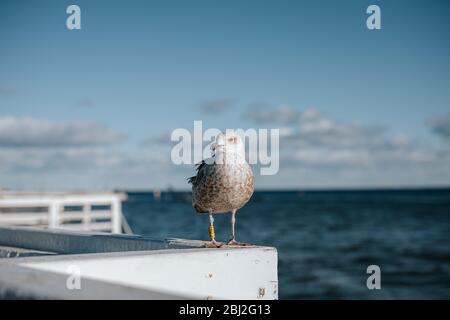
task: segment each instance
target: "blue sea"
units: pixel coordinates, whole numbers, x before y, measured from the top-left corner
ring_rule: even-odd
[[[279,299],[439,299],[450,299],[450,188],[429,190],[316,191],[256,192],[248,204],[237,213],[236,236],[238,241],[277,247],[279,255]],[[190,203],[190,192],[163,192],[160,200],[155,200],[152,193],[129,193],[127,201],[123,205],[124,213],[134,233],[159,238],[208,239],[208,217],[196,214]],[[369,290],[366,285],[368,266],[374,264],[381,268],[381,290]],[[225,241],[229,238],[229,214],[216,215],[216,233],[218,240]]]

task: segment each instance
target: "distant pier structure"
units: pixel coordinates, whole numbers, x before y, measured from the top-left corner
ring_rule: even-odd
[[[56,229],[91,231],[100,231],[114,233],[132,233],[122,213],[121,204],[126,198],[126,194],[113,192],[30,192],[4,191],[0,190],[0,226],[29,226]]]
[[[162,200],[161,199],[161,190],[159,189],[154,189],[153,192],[153,196],[156,201]]]

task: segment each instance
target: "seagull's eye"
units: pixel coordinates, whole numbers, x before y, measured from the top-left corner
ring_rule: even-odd
[[[236,139],[234,138],[230,138],[229,137],[228,142],[232,143],[236,142]]]

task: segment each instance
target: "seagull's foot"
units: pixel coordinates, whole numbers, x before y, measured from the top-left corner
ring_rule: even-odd
[[[205,245],[206,248],[219,248],[223,246],[223,243],[215,241],[216,240],[211,240],[213,241],[206,242]]]
[[[251,246],[251,244],[246,243],[238,242],[234,239],[230,239],[227,244],[227,245],[232,246]]]

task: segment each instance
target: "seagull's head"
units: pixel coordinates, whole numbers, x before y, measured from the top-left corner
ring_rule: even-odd
[[[211,148],[215,153],[220,152],[229,154],[233,153],[245,157],[245,150],[243,142],[241,138],[237,133],[233,132],[229,132],[225,133],[221,133],[217,136],[214,144],[212,144]]]

